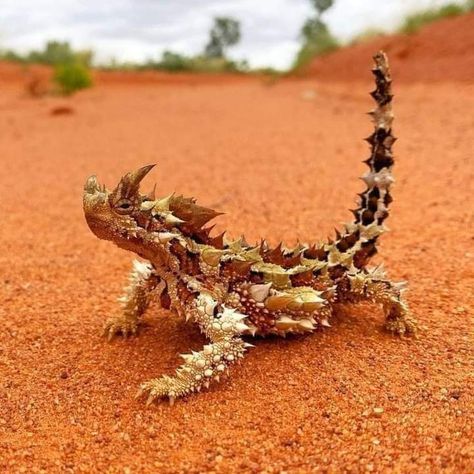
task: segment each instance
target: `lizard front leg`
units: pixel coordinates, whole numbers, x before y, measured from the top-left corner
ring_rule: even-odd
[[[137,396],[147,393],[148,397],[147,404],[152,403],[155,399],[168,397],[171,404],[177,398],[208,387],[212,381],[219,381],[220,377],[234,362],[243,357],[246,348],[252,346],[241,339],[241,334],[249,328],[242,322],[246,316],[226,307],[217,310],[217,301],[209,294],[201,293],[193,301],[186,310],[193,320],[198,323],[203,333],[211,340],[210,344],[204,346],[201,351],[182,355],[185,363],[176,370],[175,376],[164,376],[143,383]]]
[[[119,315],[109,318],[106,322],[104,329],[104,333],[110,341],[114,335],[120,333],[126,337],[130,334],[132,335],[136,334],[138,326],[138,318],[144,313],[150,302],[152,294],[155,290],[163,289],[165,283],[155,274],[151,265],[134,260],[132,270],[129,277],[130,284],[125,288],[125,292],[119,299],[122,311]]]
[[[362,300],[367,299],[376,303],[381,304],[385,315],[385,328],[394,334],[403,335],[417,332],[416,331],[417,324],[416,320],[409,311],[407,302],[404,299],[402,293],[405,285],[403,282],[399,283],[394,283],[383,277],[383,273],[379,270],[375,270],[370,273],[359,273],[349,277],[350,283],[350,291],[348,297],[357,300]]]

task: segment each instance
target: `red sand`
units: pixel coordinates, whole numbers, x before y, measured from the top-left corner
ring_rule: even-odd
[[[197,196],[202,203],[227,211],[217,224],[235,236],[244,231],[251,240],[267,235],[273,243],[326,237],[336,223],[351,218],[346,210],[353,202],[367,149],[362,139],[371,128],[364,112],[372,106],[365,83],[323,84],[312,81],[285,81],[269,87],[256,79],[192,85],[103,84],[68,99],[27,99],[13,81],[0,87],[0,130],[2,208],[0,279],[0,472],[221,473],[392,472],[474,472],[473,367],[472,313],[474,309],[473,181],[474,85],[456,83],[396,85],[397,181],[389,232],[382,240],[379,262],[383,260],[393,278],[410,281],[408,299],[421,327],[418,338],[399,340],[381,331],[382,313],[371,306],[348,307],[335,320],[332,329],[306,337],[260,339],[231,377],[204,393],[176,403],[146,407],[134,398],[139,382],[171,371],[179,362],[178,354],[204,343],[197,330],[165,311],[151,309],[139,338],[107,342],[99,336],[106,317],[117,311],[117,299],[132,256],[93,236],[84,222],[81,205],[82,184],[92,172],[111,187],[125,171],[152,161],[160,163],[153,175],[163,196],[175,190]],[[54,107],[70,107],[74,114],[50,115]]]

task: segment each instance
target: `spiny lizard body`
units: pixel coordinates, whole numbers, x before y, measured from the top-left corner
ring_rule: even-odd
[[[153,300],[196,323],[210,341],[201,351],[182,355],[184,362],[173,376],[164,376],[142,383],[139,394],[147,394],[149,403],[156,399],[167,397],[171,403],[177,398],[200,390],[215,381],[242,357],[251,344],[244,342],[242,336],[312,332],[315,328],[328,326],[336,304],[366,300],[381,304],[385,314],[385,326],[389,331],[401,335],[415,331],[416,323],[402,298],[403,283],[392,283],[380,267],[368,268],[369,259],[375,254],[378,237],[383,233],[391,197],[393,154],[391,77],[385,53],[379,52],[374,57],[375,90],[371,94],[378,106],[371,112],[375,130],[368,139],[371,149],[370,157],[365,161],[370,170],[362,177],[368,189],[359,195],[359,207],[353,211],[354,220],[328,242],[287,248],[281,245],[271,249],[265,241],[252,247],[244,238],[232,241],[221,235],[211,236],[211,227],[204,226],[220,213],[198,205],[194,199],[173,195],[160,199],[139,193],[139,184],[154,165],[146,166],[124,176],[112,192],[100,186],[95,176],[88,178],[84,190],[84,211],[88,225],[96,235],[140,256],[145,262],[135,261],[128,286],[121,300],[122,313],[106,322],[105,332],[110,338],[119,333],[125,336],[136,333],[140,317]]]

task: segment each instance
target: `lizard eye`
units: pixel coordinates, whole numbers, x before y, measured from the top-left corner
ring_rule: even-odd
[[[114,210],[118,213],[121,214],[127,214],[131,213],[133,209],[133,205],[131,201],[127,199],[121,199],[115,206]]]

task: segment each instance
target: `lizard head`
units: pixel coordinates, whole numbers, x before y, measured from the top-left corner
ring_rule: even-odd
[[[101,187],[95,176],[89,177],[84,187],[83,204],[86,220],[93,233],[99,238],[111,241],[120,247],[133,252],[147,259],[156,261],[156,258],[162,256],[161,261],[167,261],[165,254],[169,252],[169,242],[174,239],[181,240],[190,237],[198,241],[207,241],[210,228],[204,230],[203,225],[221,213],[197,205],[194,199],[173,195],[159,199],[155,199],[154,192],[146,195],[140,193],[140,183],[155,165],[147,165],[123,176],[113,191],[106,190],[105,185]]]
[[[96,176],[89,177],[84,185],[83,206],[86,220],[93,233],[99,238],[112,241],[120,247],[146,257],[147,249],[146,240],[158,245],[165,241],[174,225],[182,221],[174,216],[166,209],[166,203],[153,200],[154,196],[141,194],[139,190],[141,181],[155,165],[149,165],[124,175],[113,191],[109,191],[105,186],[100,186]]]

